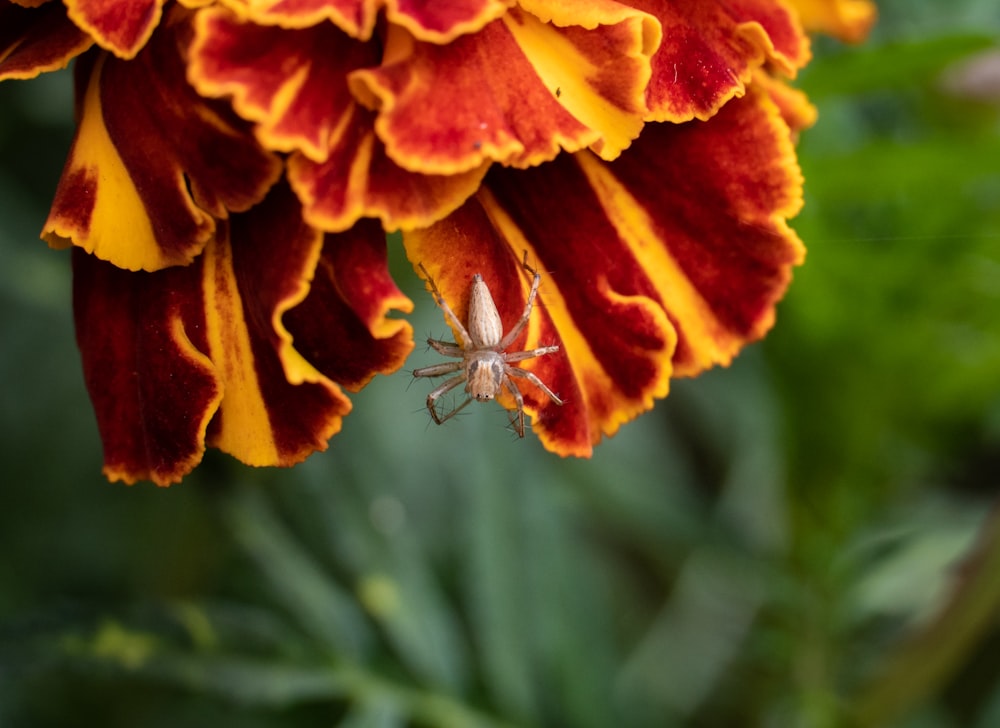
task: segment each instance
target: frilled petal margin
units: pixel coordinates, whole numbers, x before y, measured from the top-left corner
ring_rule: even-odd
[[[379,218],[387,231],[430,224],[458,208],[477,189],[489,166],[488,162],[475,169],[455,175],[424,175],[403,170],[390,160],[373,129],[373,113],[356,105],[328,159],[319,165],[297,152],[288,160],[288,178],[304,206],[304,215],[311,224],[325,230],[337,232],[348,229],[362,217]]]
[[[63,68],[75,57],[91,46],[93,41],[66,17],[65,8],[58,2],[45,3],[36,8],[22,7],[7,0],[0,0],[0,81],[10,79],[30,79],[42,73]]]
[[[793,15],[784,5],[773,0],[726,0],[679,3],[669,0],[635,0],[632,4],[656,16],[662,24],[664,40],[653,59],[653,76],[646,92],[651,120],[681,122],[695,118],[708,119],[731,98],[742,96],[755,70],[767,63],[786,76],[793,76],[810,58],[809,43]]]
[[[799,132],[810,127],[816,123],[818,116],[818,111],[802,90],[793,87],[783,80],[772,75],[762,70],[758,70],[753,76],[753,84],[757,89],[765,92],[777,106],[782,117],[792,133],[793,141],[797,140]]]
[[[791,4],[795,6],[803,24],[807,30],[826,33],[851,43],[858,43],[864,40],[877,18],[877,6],[868,0],[791,0]]]
[[[355,69],[379,62],[376,44],[359,42],[328,22],[301,30],[251,24],[222,8],[210,8],[200,12],[195,22],[195,35],[189,53],[189,80],[204,96],[231,96],[234,109],[244,118],[257,124],[256,133],[266,148],[287,152],[298,151],[313,162],[324,162],[350,119],[355,102],[347,86],[347,74]]]
[[[421,42],[401,29],[392,29],[387,38],[385,59],[380,67],[354,71],[350,87],[364,104],[379,111],[375,128],[390,158],[406,169],[427,174],[451,174],[472,169],[489,160],[517,167],[532,166],[554,158],[561,150],[576,151],[589,146],[611,160],[640,133],[645,112],[644,90],[650,76],[650,58],[659,43],[659,28],[650,16],[615,4],[616,13],[598,14],[596,28],[556,27],[518,9],[511,9],[503,18],[446,45]]]
[[[74,299],[77,339],[81,351],[84,377],[93,404],[104,447],[104,472],[109,479],[132,483],[145,478],[163,486],[178,481],[201,461],[206,428],[222,397],[222,386],[206,353],[205,304],[200,283],[200,264],[187,268],[173,268],[154,274],[130,273],[76,249],[73,256]]]
[[[216,235],[193,265],[149,273],[128,273],[77,250],[74,256],[75,316],[85,378],[93,402],[105,449],[105,472],[110,479],[131,483],[144,478],[164,486],[178,481],[201,460],[206,442],[252,465],[288,466],[321,449],[340,426],[351,405],[331,376],[341,377],[348,386],[357,387],[376,372],[399,368],[412,346],[409,324],[383,319],[390,307],[408,310],[409,302],[392,284],[385,267],[384,236],[359,233],[327,237],[302,223],[298,202],[286,187],[280,185],[258,206],[219,225]],[[333,283],[350,275],[364,283],[338,287]],[[316,333],[325,330],[333,334],[322,340]],[[335,337],[349,331],[348,342]]]
[[[122,59],[132,59],[146,43],[160,21],[165,0],[65,0],[69,17],[81,28],[89,33],[99,45]]]
[[[261,148],[227,106],[201,99],[187,83],[179,48],[182,23],[161,30],[133,61],[125,62],[101,52],[83,56],[76,66],[79,125],[42,237],[56,248],[73,244],[124,269],[153,271],[172,265],[189,264],[215,234],[215,220],[225,218],[230,211],[244,211],[263,197],[282,172],[279,158]]]
[[[386,5],[386,17],[391,23],[407,28],[412,34],[421,39],[441,44],[449,43],[460,35],[477,31],[488,23],[504,14],[508,7],[514,4],[512,0],[451,0],[447,2],[427,2],[427,0],[387,0]]]
[[[548,449],[564,455],[589,456],[593,445],[667,394],[670,376],[692,375],[715,364],[727,364],[743,345],[762,336],[773,322],[774,306],[790,281],[791,267],[803,260],[803,246],[785,222],[801,205],[801,177],[795,161],[789,131],[769,96],[752,88],[745,98],[728,103],[709,123],[653,124],[618,161],[608,164],[586,151],[527,171],[492,169],[476,199],[428,230],[404,234],[410,260],[424,264],[460,317],[465,315],[471,275],[480,271],[492,290],[508,328],[522,308],[528,285],[517,264],[525,252],[544,272],[538,311],[523,346],[559,344],[561,352],[525,363],[567,402],[561,409],[532,388],[525,392],[525,408],[533,418],[533,428]]]
[[[461,34],[478,31],[482,26],[501,15],[512,2],[501,0],[450,0],[446,2],[429,2],[421,0],[260,0],[250,3],[240,0],[230,0],[224,3],[242,17],[258,24],[279,26],[285,28],[307,28],[328,20],[350,36],[366,42],[371,37],[380,7],[385,5],[388,22],[405,27],[422,39],[438,43],[447,43]]]

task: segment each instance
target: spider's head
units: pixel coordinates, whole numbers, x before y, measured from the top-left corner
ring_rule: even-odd
[[[483,402],[493,400],[500,391],[504,375],[504,361],[499,353],[491,351],[480,351],[469,355],[467,369],[467,380],[466,389],[467,393],[478,401]]]

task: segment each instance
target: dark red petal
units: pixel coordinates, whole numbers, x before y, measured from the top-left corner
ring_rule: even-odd
[[[58,2],[43,3],[37,8],[25,8],[5,0],[0,0],[0,80],[13,79],[30,79],[41,73],[63,68],[75,57],[92,45],[93,41],[66,17],[65,8]]]
[[[125,62],[101,53],[83,57],[76,67],[80,124],[42,236],[54,246],[76,245],[123,268],[152,270],[190,262],[213,235],[216,218],[224,218],[232,211],[244,210],[260,200],[281,173],[281,161],[261,148],[226,106],[204,101],[187,83],[180,45],[184,43],[186,26],[181,22],[162,29],[133,61]]]
[[[373,130],[373,114],[357,106],[326,162],[318,164],[297,153],[288,162],[288,178],[303,204],[305,218],[316,227],[333,232],[346,231],[362,217],[378,217],[387,231],[429,224],[440,219],[459,206],[476,191],[488,167],[488,163],[464,173],[449,175],[424,175],[403,170],[390,160]]]
[[[631,4],[656,16],[663,25],[663,41],[653,59],[653,75],[646,93],[652,120],[680,122],[694,118],[707,119],[731,98],[743,95],[755,69],[767,63],[786,75],[793,75],[810,57],[808,40],[791,10],[775,0],[722,0],[678,3],[672,0],[634,0]]]
[[[322,253],[308,298],[285,315],[286,324],[294,339],[296,349],[324,375],[353,391],[359,390],[377,373],[390,373],[402,366],[413,347],[412,329],[408,322],[386,316],[392,310],[410,312],[412,306],[390,277],[387,265],[385,234],[378,222],[364,219],[343,233],[326,235]]]
[[[209,353],[224,384],[224,396],[209,432],[209,442],[246,463],[259,466],[292,465],[327,447],[327,440],[341,428],[341,417],[350,411],[350,403],[335,384],[301,356],[281,317],[306,298],[320,253],[322,234],[303,223],[299,203],[285,185],[278,185],[263,203],[231,219],[229,239],[219,238],[206,248],[204,285],[208,313],[206,319]]]
[[[607,158],[613,158],[639,134],[646,111],[644,91],[650,75],[650,56],[655,45],[649,16],[631,11],[623,17],[599,17],[597,28],[559,27],[544,23],[530,14],[513,9],[501,19],[445,45],[419,41],[405,31],[390,29],[386,42],[386,58],[382,66],[354,71],[350,85],[361,102],[380,112],[375,127],[390,156],[401,167],[426,174],[451,174],[472,169],[489,160],[523,168],[552,159],[562,150],[574,151],[590,146]]]
[[[197,15],[188,71],[191,82],[205,96],[232,95],[234,108],[242,117],[257,124],[257,135],[266,148],[283,152],[300,151],[311,160],[322,163],[327,157],[356,103],[347,86],[347,74],[357,68],[377,63],[379,50],[376,44],[359,42],[328,23],[299,30],[257,25],[242,21],[223,8],[208,8]]]
[[[472,274],[482,272],[508,328],[522,309],[527,283],[517,264],[524,254],[544,273],[538,309],[524,346],[559,344],[561,352],[525,364],[567,402],[560,408],[536,391],[525,397],[527,411],[534,416],[533,427],[546,447],[561,454],[589,455],[591,446],[667,394],[670,377],[692,375],[716,364],[727,364],[744,345],[761,337],[773,323],[774,309],[805,251],[786,221],[801,206],[801,176],[796,165],[790,131],[767,94],[751,87],[746,97],[730,102],[708,122],[648,124],[639,140],[610,165],[587,151],[524,171],[493,167],[476,199],[440,223],[405,235],[409,257],[426,268],[458,315],[464,317]]]
[[[89,33],[101,47],[124,59],[132,59],[146,43],[160,21],[165,0],[65,0],[69,16],[78,26]]]
[[[130,273],[76,249],[73,256],[75,322],[85,381],[92,400],[104,448],[104,471],[109,479],[133,483],[144,478],[164,486],[178,481],[202,460],[206,428],[222,396],[222,386],[206,353],[204,300],[201,289],[200,264],[154,273]]]

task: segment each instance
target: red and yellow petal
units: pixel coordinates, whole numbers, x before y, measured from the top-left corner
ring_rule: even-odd
[[[510,331],[524,307],[530,284],[520,265],[524,253],[542,275],[535,311],[523,337],[511,345],[510,351],[558,344],[561,351],[517,364],[536,375],[565,402],[561,407],[532,385],[518,381],[534,431],[547,448],[563,455],[588,456],[603,434],[612,435],[622,421],[651,407],[653,396],[664,396],[669,386],[670,358],[677,338],[663,310],[648,296],[642,295],[643,282],[630,269],[609,265],[619,250],[612,250],[597,229],[587,241],[571,241],[572,253],[552,267],[562,250],[552,250],[547,257],[540,251],[558,240],[560,220],[538,221],[547,232],[522,231],[494,196],[484,192],[445,220],[429,229],[404,234],[409,259],[424,266],[461,320],[466,320],[472,275],[481,273],[500,311],[505,331]],[[599,255],[599,261],[586,261],[587,255]],[[518,174],[536,176],[535,169]]]
[[[562,148],[575,151],[597,141],[599,135],[569,114],[537,75],[503,22],[494,22],[475,35],[464,36],[446,45],[418,42],[409,33],[396,28],[389,34],[388,50],[393,56],[379,67],[356,71],[350,78],[356,95],[368,106],[379,111],[374,127],[392,160],[405,169],[424,174],[456,174],[476,168],[491,160],[518,166],[526,166],[554,158]]]
[[[847,42],[858,43],[865,39],[877,19],[877,6],[869,0],[788,0],[796,8],[803,24],[807,30],[826,33]]]
[[[230,211],[245,210],[262,198],[281,173],[281,160],[262,149],[226,108],[209,106],[187,83],[175,33],[162,30],[134,61],[125,62],[101,53],[82,58],[76,68],[79,125],[42,237],[55,247],[74,245],[128,270],[156,270],[173,265],[188,265],[214,235],[215,219],[225,218]]]
[[[371,39],[382,0],[221,0],[221,4],[228,8],[242,19],[261,25],[273,25],[288,29],[307,28],[328,21],[352,37],[365,41]]]
[[[818,118],[818,110],[809,100],[804,92],[791,86],[784,80],[771,75],[764,71],[760,70],[754,74],[753,83],[754,87],[766,93],[777,106],[784,121],[792,133],[793,140],[797,140],[798,133],[814,125]]]
[[[425,175],[409,172],[398,167],[386,156],[384,148],[372,129],[372,114],[356,106],[352,118],[342,131],[326,161],[319,165],[300,154],[293,155],[288,161],[288,178],[304,206],[304,215],[311,225],[332,232],[348,230],[361,217],[379,218],[387,231],[431,224],[457,208],[477,189],[488,167],[487,163],[476,169],[453,175]]]
[[[42,73],[62,69],[75,57],[91,46],[94,41],[67,18],[65,9],[59,2],[35,3],[36,7],[27,7],[24,2],[16,4],[6,0],[0,0],[0,81],[10,79],[30,79]]]
[[[743,346],[762,337],[774,322],[774,308],[791,279],[791,268],[804,260],[804,246],[786,222],[802,208],[802,178],[794,152],[790,131],[769,95],[751,85],[745,98],[730,102],[708,123],[651,126],[626,157],[608,167],[583,158],[581,167],[607,210],[613,211],[617,231],[626,238],[657,290],[657,295],[678,331],[678,345],[673,360],[674,376],[692,376],[712,366],[728,364]]]
[[[222,398],[222,386],[208,357],[205,336],[205,309],[198,264],[188,268],[175,268],[155,273],[130,273],[76,249],[73,256],[74,290],[74,313],[85,382],[90,394],[104,448],[104,473],[110,480],[131,483],[145,479],[164,486],[179,481],[202,460],[207,425]]]
[[[161,18],[165,0],[65,0],[68,14],[74,23],[89,34],[100,46],[122,59],[132,59],[148,41]]]
[[[719,0],[715,2],[676,3],[669,0],[629,0],[632,4],[654,15],[662,23],[664,40],[653,60],[653,76],[646,92],[652,120],[677,122],[709,118],[730,99],[743,95],[754,71],[765,64],[790,77],[809,60],[810,54],[808,41],[794,15],[784,4],[769,0]]]
[[[447,43],[462,34],[474,32],[504,13],[513,0],[451,0],[444,2],[437,0],[253,0],[223,0],[223,4],[243,18],[265,25],[275,25],[285,28],[303,28],[317,25],[328,20],[350,36],[365,41],[371,38],[380,7],[385,6],[386,18],[390,23],[402,26],[421,39],[437,43]]]
[[[309,297],[286,313],[285,321],[297,351],[326,376],[352,391],[358,391],[377,373],[388,374],[400,368],[413,348],[412,327],[407,321],[389,317],[392,311],[411,312],[414,304],[397,288],[388,271],[385,233],[376,221],[363,219],[346,232],[326,235],[321,256],[312,283]],[[290,355],[285,363],[291,381],[295,381],[289,367]]]
[[[188,75],[192,84],[205,96],[231,96],[234,109],[244,118],[255,123],[257,136],[264,147],[281,152],[299,151],[312,160],[320,163],[327,158],[334,140],[348,121],[355,102],[346,84],[347,73],[357,68],[378,63],[378,52],[373,44],[359,42],[328,23],[300,30],[257,25],[243,21],[222,8],[209,8],[199,13],[195,23],[195,36],[190,49]]]
[[[207,247],[202,258],[208,351],[225,391],[208,433],[209,443],[248,464],[258,466],[288,466],[304,460],[312,452],[325,449],[329,438],[340,430],[342,417],[350,411],[350,403],[337,385],[298,354],[282,321],[282,314],[306,298],[322,247],[322,234],[302,222],[297,201],[284,185],[277,187],[263,204],[230,220],[227,240],[223,224],[218,237]]]
[[[609,165],[586,151],[525,171],[493,167],[476,199],[436,226],[404,235],[409,257],[427,268],[448,300],[463,314],[471,274],[482,271],[508,326],[520,313],[526,291],[517,264],[524,252],[544,272],[537,318],[524,346],[559,344],[561,352],[525,364],[567,402],[560,408],[538,392],[525,393],[526,410],[534,416],[533,427],[547,448],[564,455],[589,455],[594,444],[667,394],[670,376],[690,376],[716,364],[727,364],[742,347],[763,335],[773,321],[775,305],[789,282],[791,268],[803,259],[803,248],[786,221],[801,205],[801,179],[793,154],[789,130],[768,95],[752,88],[746,97],[729,103],[710,122],[684,125],[653,124],[620,159]]]
[[[445,45],[423,42],[399,28],[390,28],[383,65],[353,72],[351,86],[360,101],[380,112],[375,127],[392,160],[406,169],[427,174],[454,174],[473,169],[490,160],[521,168],[550,160],[562,150],[574,151],[590,146],[608,158],[616,156],[640,132],[645,111],[643,91],[650,74],[649,59],[659,39],[654,21],[646,15],[618,5],[619,13],[605,16],[594,29],[556,27],[516,8],[474,34],[462,36]]]
[[[514,0],[452,0],[448,2],[437,0],[386,0],[386,17],[390,23],[403,27],[419,39],[439,44],[446,44],[461,35],[478,31],[492,21],[502,16],[507,9],[514,4]]]
[[[351,406],[337,384],[358,388],[375,373],[399,368],[412,346],[410,325],[387,317],[391,310],[409,310],[409,301],[394,287],[386,269],[384,236],[376,226],[344,236],[325,236],[302,222],[300,204],[286,186],[278,185],[260,205],[220,223],[216,235],[193,265],[149,273],[130,273],[78,251],[74,254],[75,306],[78,342],[105,449],[107,477],[132,483],[145,478],[163,486],[178,481],[200,461],[207,443],[255,466],[288,466],[325,447]]]

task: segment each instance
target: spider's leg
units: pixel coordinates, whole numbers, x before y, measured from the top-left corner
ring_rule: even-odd
[[[516,339],[530,319],[533,307],[533,303],[537,293],[541,278],[539,274],[535,272],[534,277],[525,307],[520,318],[512,329],[504,336],[499,345],[499,350],[504,350]]]
[[[516,402],[516,414],[512,416],[511,423],[519,437],[524,438],[524,402],[523,397],[519,389],[510,377],[505,373],[503,379],[504,384],[514,397]],[[508,367],[507,369],[513,373],[513,368]]]
[[[554,393],[533,373],[517,367],[512,367],[508,366],[505,371],[512,376],[526,379],[541,390],[556,404],[561,406],[565,403]]]
[[[449,419],[468,404],[469,400],[460,405],[443,417],[439,416],[435,407],[435,403],[440,397],[458,386],[466,380],[466,376],[463,374],[448,380],[430,392],[427,397],[426,403],[429,411],[436,424],[440,425],[444,422]]]
[[[418,263],[418,267],[423,273],[429,285],[435,301],[438,306],[444,313],[446,317],[456,331],[461,342],[461,348],[468,349],[472,347],[472,341],[466,329],[446,302],[432,278],[422,263]]]
[[[459,370],[464,364],[460,361],[454,362],[445,362],[413,370],[412,376],[417,377],[434,377],[439,376]]]
[[[530,350],[505,354],[504,357],[507,362],[515,362],[537,357],[557,352],[561,349],[557,345],[542,347]]]
[[[464,402],[455,408],[450,412],[438,420],[436,420],[438,424],[442,424],[454,416],[463,409],[474,400],[470,397],[467,397]]]
[[[465,354],[463,349],[458,345],[452,342],[447,342],[431,338],[427,338],[427,343],[436,351],[443,355],[448,356],[463,358]]]

